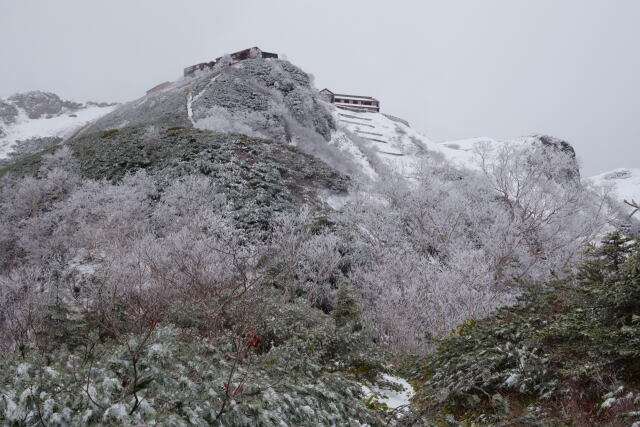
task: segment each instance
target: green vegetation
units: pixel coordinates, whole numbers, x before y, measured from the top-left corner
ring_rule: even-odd
[[[269,314],[270,321],[260,325],[240,339],[231,332],[210,338],[205,335],[208,306],[181,307],[180,314],[188,314],[191,320],[189,327],[180,322],[141,326],[123,322],[116,328],[112,322],[107,333],[98,332],[96,312],[71,321],[67,317],[53,316],[50,321],[59,323],[52,341],[37,341],[0,360],[0,423],[20,425],[88,425],[157,423],[169,425],[280,425],[283,419],[292,425],[360,425],[363,421],[373,425],[383,425],[385,412],[367,407],[357,376],[352,374],[366,366],[372,375],[384,368],[384,356],[375,348],[366,334],[337,327],[331,317],[308,307],[304,301],[284,304],[275,297],[264,300],[261,309]]]
[[[352,321],[357,321],[361,317],[357,307],[357,303],[350,290],[347,284],[343,284],[338,291],[336,295],[336,299],[333,312],[332,313],[336,322],[339,326],[343,326]]]
[[[499,310],[498,314],[486,320],[467,322],[448,338],[438,341],[436,350],[422,366],[418,392],[415,401],[420,417],[433,420],[483,424],[572,425],[628,425],[640,419],[640,270],[640,244],[615,232],[607,236],[600,245],[588,248],[589,259],[574,276],[568,279],[529,286],[517,305]]]
[[[191,174],[201,174],[209,177],[218,184],[225,194],[235,205],[234,217],[241,226],[256,229],[266,229],[274,213],[290,210],[302,202],[318,204],[316,189],[325,188],[335,192],[343,192],[347,190],[348,179],[318,160],[297,150],[289,145],[268,140],[257,139],[237,134],[223,134],[180,127],[138,126],[121,129],[105,138],[94,134],[83,136],[70,143],[82,175],[88,178],[118,181],[127,174],[143,169],[167,182]]]
[[[119,132],[119,129],[112,129],[102,132],[101,137],[102,138],[109,138],[109,137],[114,135]]]
[[[31,154],[25,155],[5,165],[0,163],[0,179],[6,175],[19,176],[27,176],[34,175],[41,166],[43,157],[51,154],[58,150],[58,147],[51,147],[44,150]]]
[[[143,169],[153,175],[166,186],[178,178],[193,174],[209,176],[235,206],[234,218],[241,227],[260,230],[268,229],[273,214],[292,210],[302,203],[321,204],[317,197],[317,190],[324,189],[338,193],[346,192],[350,180],[315,158],[301,152],[290,145],[269,140],[258,139],[238,134],[225,134],[188,128],[149,125],[128,127],[83,135],[69,142],[80,175],[84,178],[119,182],[126,175]],[[57,151],[56,147],[26,156],[0,169],[0,177],[7,174],[17,177],[35,175],[42,165],[43,157]]]

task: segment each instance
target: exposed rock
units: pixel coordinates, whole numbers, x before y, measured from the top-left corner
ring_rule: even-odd
[[[559,150],[569,155],[573,158],[575,158],[576,154],[574,149],[571,144],[566,141],[552,136],[546,135],[534,135],[533,137],[538,139],[543,145]]]
[[[569,156],[573,161],[570,167],[558,171],[560,180],[580,181],[580,168],[576,158],[576,154],[572,145],[567,141],[548,135],[531,135],[532,142],[537,142],[543,145],[544,147],[549,149],[550,156],[558,152],[564,153]]]
[[[0,100],[0,122],[9,125],[14,123],[16,118],[19,113],[17,108],[13,105],[4,101]],[[2,136],[2,133],[0,133],[0,136]]]
[[[194,87],[193,117],[196,121],[208,118],[213,107],[221,107],[233,116],[244,116],[258,112],[264,117],[252,117],[254,130],[267,137],[282,140],[291,140],[294,132],[291,128],[293,124],[316,132],[326,140],[330,139],[332,130],[336,128],[331,114],[324,103],[319,102],[320,98],[312,83],[309,75],[287,61],[277,60],[254,59],[244,61],[238,66],[221,68],[214,84],[210,84],[211,79],[206,77],[200,79]]]
[[[115,102],[111,103],[107,102],[99,102],[89,101],[85,104],[87,108],[92,106],[104,108],[105,107],[115,106],[119,104],[120,103]]]
[[[9,99],[15,106],[24,109],[30,119],[36,119],[49,116],[50,117],[58,115],[65,111],[74,111],[82,108],[82,104],[63,100],[57,95],[53,93],[38,91],[12,95]]]
[[[603,177],[604,180],[610,180],[629,179],[633,177],[633,173],[631,170],[627,169],[619,169],[605,174]]]

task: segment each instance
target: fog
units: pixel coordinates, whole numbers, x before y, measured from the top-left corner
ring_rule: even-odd
[[[0,2],[0,97],[27,90],[48,90],[72,100],[125,101],[137,98],[156,83],[181,77],[183,67],[212,59],[225,53],[256,45],[282,55],[315,76],[316,87],[378,97],[383,111],[406,119],[436,142],[480,136],[507,138],[536,133],[550,134],[567,140],[575,146],[587,176],[618,167],[640,167],[640,2],[633,0],[604,1],[568,0],[515,1],[511,0],[397,1],[236,1],[232,2],[151,0],[95,2],[79,0]]]

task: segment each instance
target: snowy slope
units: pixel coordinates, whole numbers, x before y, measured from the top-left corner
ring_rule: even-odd
[[[603,187],[613,199],[621,202],[624,200],[640,202],[640,168],[621,168],[615,170],[594,176],[587,179],[586,181],[597,186]],[[629,211],[633,210],[628,206]]]
[[[368,112],[358,112],[337,108],[331,106],[334,119],[337,125],[337,131],[332,134],[331,143],[360,166],[364,174],[375,181],[391,171],[411,180],[420,169],[420,164],[427,158],[445,161],[458,168],[479,170],[481,166],[478,150],[485,151],[488,161],[507,144],[511,144],[534,147],[544,145],[556,150],[564,151],[574,156],[573,148],[564,141],[546,135],[532,135],[504,141],[483,137],[437,143],[413,129],[403,120],[382,113]]]
[[[426,157],[434,157],[452,159],[457,155],[457,151],[443,145],[434,143],[427,137],[414,130],[405,121],[381,113],[369,112],[360,112],[331,107],[334,119],[337,125],[337,131],[332,134],[331,143],[346,155],[352,158],[369,178],[376,180],[387,171],[391,170],[407,178],[413,178],[418,170],[421,161]]]
[[[19,113],[14,123],[3,125],[4,135],[0,137],[0,158],[6,158],[18,141],[25,140],[37,137],[48,137],[52,136],[66,138],[72,136],[81,128],[92,122],[98,118],[114,110],[117,106],[98,106],[92,105],[70,112],[66,112],[54,117],[47,118],[43,117],[33,119],[28,117],[27,113],[23,110],[18,108]]]
[[[331,143],[356,162],[367,176],[374,180],[380,179],[386,172],[393,171],[409,179],[414,178],[422,162],[427,158],[445,161],[458,168],[477,170],[481,167],[480,158],[477,153],[480,149],[486,150],[488,160],[506,144],[527,145],[534,146],[544,143],[557,149],[573,151],[567,143],[552,137],[540,135],[522,137],[507,141],[501,141],[486,137],[475,138],[437,143],[413,129],[405,121],[382,113],[368,112],[358,112],[332,107],[334,119],[337,124],[337,131],[333,133]]]
[[[531,135],[507,140],[497,140],[487,137],[481,137],[443,142],[442,145],[448,149],[445,153],[448,160],[456,166],[463,167],[476,170],[481,168],[480,156],[478,154],[479,151],[485,151],[486,159],[490,161],[497,152],[502,148],[509,144],[527,147],[546,146],[552,149],[565,152],[575,159],[575,153],[571,145],[560,139],[545,135]],[[575,163],[576,171],[578,165]]]

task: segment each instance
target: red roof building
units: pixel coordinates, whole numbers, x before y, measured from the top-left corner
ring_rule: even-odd
[[[340,94],[335,93],[326,88],[320,91],[320,93],[327,101],[333,103],[336,107],[360,111],[367,111],[380,112],[380,101],[372,97],[367,96]]]

